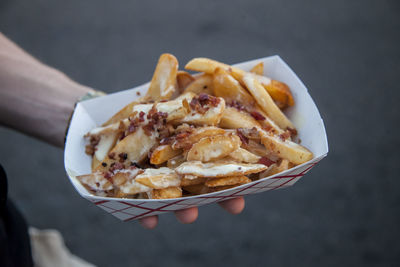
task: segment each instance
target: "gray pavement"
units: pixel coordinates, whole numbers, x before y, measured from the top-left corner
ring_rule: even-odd
[[[192,57],[205,56],[231,63],[278,54],[293,68],[308,87],[325,121],[330,145],[330,155],[293,187],[248,197],[245,211],[239,216],[228,215],[216,206],[201,207],[199,220],[191,225],[179,225],[171,214],[162,216],[157,230],[144,230],[135,222],[123,223],[81,198],[74,190],[64,172],[62,151],[8,129],[0,128],[0,160],[10,176],[10,193],[31,225],[41,228],[55,228],[61,231],[72,252],[100,266],[371,266],[395,266],[400,263],[399,168],[399,113],[400,89],[398,84],[400,55],[399,50],[400,6],[398,1],[287,1],[99,1],[1,0],[0,5],[0,30],[31,53],[48,64],[58,68],[79,82],[111,93],[149,81],[158,56],[164,52],[174,53],[183,65]]]

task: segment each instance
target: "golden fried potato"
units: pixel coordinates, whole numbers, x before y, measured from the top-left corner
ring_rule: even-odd
[[[179,187],[168,187],[170,188],[158,189],[154,189],[152,192],[152,198],[155,199],[165,199],[174,198],[178,198],[182,196],[182,189]]]
[[[241,144],[240,138],[236,135],[232,134],[227,134],[223,135],[220,135],[205,137],[201,139],[196,143],[192,146],[188,153],[187,158],[188,161],[195,161],[200,160],[198,161],[206,162],[222,158],[228,155],[239,148]]]
[[[178,88],[180,93],[182,93],[188,85],[192,83],[195,79],[192,75],[185,71],[178,71],[177,74],[177,82]]]
[[[218,161],[206,163],[202,163],[201,161],[188,161],[183,163],[178,167],[175,170],[178,174],[188,176],[186,175],[190,175],[200,177],[219,177],[238,176],[247,175],[253,173],[258,173],[268,168],[264,165],[260,164],[250,164],[233,162],[225,161]]]
[[[284,171],[290,168],[292,164],[286,159],[282,159],[279,163],[275,163],[269,166],[268,169],[263,172],[262,171],[259,175],[260,178],[271,176]]]
[[[238,149],[229,154],[229,157],[234,160],[238,162],[253,163],[258,163],[261,157],[248,151],[247,150],[242,148],[238,148]]]
[[[150,163],[153,164],[157,165],[161,164],[182,153],[184,151],[180,150],[174,150],[171,145],[160,145],[153,151],[150,157]]]
[[[108,171],[112,164],[121,163],[128,167],[131,162],[135,163],[140,162],[147,157],[149,151],[157,142],[155,137],[146,135],[140,126],[137,131],[127,136],[118,143],[115,146],[105,158],[102,163],[97,169],[103,171]]]
[[[102,125],[103,127],[112,124],[117,123],[122,120],[128,118],[130,114],[131,115],[133,111],[133,107],[140,103],[137,101],[133,101],[127,105],[114,115]]]
[[[208,179],[205,183],[206,186],[209,187],[215,187],[231,185],[236,185],[245,184],[251,182],[251,181],[252,180],[245,176],[234,176],[230,177],[219,177],[221,178]]]
[[[167,161],[167,167],[173,169],[174,169],[184,162],[186,161],[184,160],[186,160],[184,155],[182,154],[177,156],[173,158],[172,158]]]
[[[217,98],[219,99],[219,103],[215,106],[205,106],[209,109],[203,114],[201,114],[193,110],[182,119],[181,122],[201,126],[213,126],[217,125],[220,121],[224,110],[225,108],[225,102],[223,98]]]
[[[104,176],[102,172],[97,171],[87,175],[81,175],[76,177],[88,190],[98,192],[107,192],[113,190],[114,188],[113,184],[107,179]]]
[[[223,69],[229,73],[237,80],[241,83],[245,75],[249,75],[255,79],[262,84],[274,100],[280,102],[283,104],[286,102],[281,102],[282,100],[287,99],[286,105],[290,105],[294,104],[293,97],[287,85],[281,82],[273,80],[267,77],[252,73],[247,72],[235,67],[213,60],[206,58],[194,58],[186,64],[185,69],[207,73],[212,74],[218,67]]]
[[[140,174],[135,178],[136,182],[140,183],[154,189],[161,189],[170,187],[179,186],[181,181],[180,177],[175,173],[175,171],[166,167],[162,167],[158,169],[154,169],[148,168],[141,174]]]
[[[282,158],[286,159],[295,164],[301,164],[310,160],[313,158],[313,154],[309,150],[302,146],[289,140],[283,140],[279,137],[265,132],[264,131],[260,131],[261,136],[261,140],[264,145],[266,149],[272,152],[276,155]]]
[[[196,195],[209,193],[209,189],[208,187],[204,185],[204,183],[202,184],[198,184],[183,186],[182,189],[192,194],[192,195]]]
[[[181,180],[181,184],[182,188],[184,186],[196,185],[200,184],[204,184],[206,182],[207,178],[202,177],[191,179],[185,178],[185,177]]]
[[[260,62],[251,69],[250,72],[261,76],[264,74],[264,66],[263,62]]]
[[[233,78],[228,72],[221,68],[217,68],[214,73],[213,84],[214,86],[213,91],[215,96],[224,98],[227,104],[228,103],[238,102],[245,106],[249,107],[253,106],[255,102],[252,96],[240,85],[238,81]]]
[[[169,100],[172,95],[176,89],[176,80],[178,68],[178,61],[173,55],[169,54],[162,54],[160,57],[152,78],[149,88],[145,97],[146,100],[160,101],[161,100]]]
[[[260,83],[250,75],[244,75],[243,80],[247,88],[253,96],[254,98],[260,106],[273,121],[280,127],[285,130],[288,128],[295,128],[292,123],[280,109],[276,105],[269,94],[268,94]]]
[[[217,127],[211,126],[205,127],[191,128],[187,128],[188,132],[189,131],[185,137],[177,139],[172,145],[173,149],[178,149],[182,148],[186,149],[190,149],[193,144],[198,142],[201,139],[205,137],[218,135],[225,134],[225,130],[222,129]],[[183,133],[186,131],[182,131]]]
[[[268,84],[262,84],[263,86],[267,91],[275,102],[277,103],[278,107],[282,109],[288,106],[293,106],[294,104],[294,99],[291,92],[289,87],[284,83],[279,81],[273,80]]]
[[[198,95],[201,93],[212,95],[213,91],[213,76],[209,74],[202,74],[195,78],[195,80],[185,89],[184,93],[190,92],[194,93]]]
[[[128,169],[120,172],[117,172],[112,178],[113,183],[118,189],[118,196],[121,197],[129,197],[139,193],[143,193],[148,192],[152,190],[153,189],[142,184],[137,182],[135,179],[136,176],[142,172],[144,171],[140,169]]]
[[[226,107],[223,113],[220,121],[219,126],[220,127],[228,129],[247,128],[251,128],[255,127],[260,128],[261,126],[251,115],[246,112],[237,110],[236,108],[228,107]]]

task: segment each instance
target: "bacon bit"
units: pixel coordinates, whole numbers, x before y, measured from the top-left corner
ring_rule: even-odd
[[[154,129],[153,125],[150,121],[149,124],[146,125],[141,128],[145,131],[144,132],[147,136],[151,136],[152,134],[152,132]]]
[[[129,134],[135,132],[137,130],[138,126],[133,123],[131,123],[128,127],[127,131],[128,133]]]
[[[115,159],[115,152],[112,152],[108,154],[108,157],[111,159]]]
[[[86,145],[85,148],[85,153],[88,155],[93,156],[95,154],[96,148],[95,148],[90,145]]]
[[[260,121],[264,121],[266,119],[263,115],[256,111],[252,111],[251,113],[250,111],[250,115],[255,119]]]
[[[286,141],[289,137],[290,139],[291,134],[290,131],[285,131],[285,132],[279,135],[279,136],[282,141]]]
[[[263,129],[268,132],[273,132],[274,130],[275,129],[271,126],[269,125],[265,125],[264,124]]]
[[[168,102],[168,100],[161,100],[158,102],[165,103],[163,102]]]
[[[116,170],[123,169],[124,167],[125,166],[121,163],[119,162],[115,162],[111,164],[110,167],[109,171],[114,172]]]
[[[153,115],[157,113],[157,109],[156,107],[157,103],[154,103],[152,107],[149,111],[147,115],[147,119],[153,118],[152,117]]]
[[[89,155],[93,156],[95,152],[97,149],[96,147],[100,141],[100,136],[96,135],[90,135],[89,144],[85,146],[85,153]]]
[[[210,98],[208,94],[202,93],[198,96],[198,100],[199,100],[201,105],[203,106],[203,105],[207,104]]]
[[[130,167],[140,168],[140,166],[135,162],[131,162],[130,165]]]
[[[121,137],[120,135],[119,140],[121,140],[125,138],[126,136],[125,132],[122,132]]]
[[[235,108],[240,111],[247,111],[247,109],[244,105],[243,106],[241,102],[234,100],[232,102],[227,105],[234,108]]]
[[[266,157],[261,157],[259,161],[257,162],[260,164],[262,164],[268,167],[271,165],[275,163],[275,162]]]
[[[127,159],[128,156],[127,153],[122,153],[118,154],[118,155],[120,159],[120,160],[118,161],[123,162]]]
[[[140,96],[141,94],[138,90],[136,93],[137,96]]]
[[[236,132],[240,139],[241,139],[242,143],[247,144],[249,143],[249,139],[243,134],[243,128],[239,128],[235,130],[237,131]]]
[[[298,133],[296,129],[288,127],[287,130],[288,131],[290,132],[290,136],[293,137],[297,136]]]
[[[198,98],[195,97],[191,100],[190,105],[191,109],[197,112],[198,113],[203,114],[207,112],[209,108],[205,107],[204,108]]]
[[[108,171],[104,173],[104,177],[108,180],[114,175],[109,171]]]
[[[176,139],[178,140],[183,139],[187,137],[191,134],[191,131],[183,131],[185,132],[181,132],[175,136],[175,140]]]
[[[144,120],[145,112],[141,111],[140,110],[139,117],[139,122],[144,122]]]
[[[209,104],[214,107],[218,106],[221,100],[219,99],[221,98],[210,96],[209,100]]]

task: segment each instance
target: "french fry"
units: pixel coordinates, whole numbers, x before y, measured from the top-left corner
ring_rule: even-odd
[[[102,162],[98,160],[96,156],[93,156],[92,160],[92,164],[91,167],[92,171],[96,169],[101,163]]]
[[[233,162],[225,161],[218,161],[206,163],[203,163],[199,161],[188,161],[183,163],[178,167],[175,170],[178,174],[183,175],[191,175],[199,177],[219,177],[236,176],[247,175],[253,173],[258,173],[268,168],[264,165],[260,164],[249,164]]]
[[[137,182],[154,189],[161,189],[171,187],[175,187],[180,185],[181,181],[180,177],[175,173],[175,171],[166,167],[162,167],[158,169],[153,169],[149,168],[145,169],[144,173],[140,174],[135,178],[136,182]]]
[[[152,192],[152,198],[155,199],[162,199],[177,198],[182,197],[182,189],[179,187],[168,187],[170,188],[158,189],[154,189]]]
[[[210,191],[208,187],[204,185],[204,183],[202,184],[197,184],[185,186],[181,187],[184,188],[182,189],[194,195],[205,194],[210,192],[208,191]]]
[[[207,178],[202,177],[193,179],[189,179],[184,177],[185,178],[182,178],[180,186],[181,185],[182,187],[187,186],[193,185],[204,184],[206,182]]]
[[[280,108],[282,109],[288,106],[293,106],[294,104],[294,100],[290,90],[288,86],[284,83],[279,81],[274,80],[270,80],[272,81],[267,85],[263,84],[263,86],[267,91]]]
[[[81,183],[83,185],[89,190],[91,191],[105,193],[114,189],[113,185],[110,181],[105,178],[102,172],[94,172],[92,173],[87,175],[83,175],[77,176],[77,178]]]
[[[201,93],[205,93],[211,95],[213,91],[213,76],[209,74],[203,74],[197,77],[196,77],[194,81],[185,89],[184,93],[190,92],[194,93],[198,95]]]
[[[236,101],[244,105],[249,107],[253,106],[255,102],[252,96],[240,85],[238,81],[233,78],[229,73],[222,68],[217,68],[214,73],[213,77],[213,91],[215,96],[224,98],[227,103],[232,103]]]
[[[198,142],[201,139],[205,137],[218,135],[225,134],[225,130],[222,129],[217,127],[211,126],[210,126],[194,128],[189,127],[182,130],[182,132],[184,137],[182,138],[177,139],[172,145],[173,149],[178,149],[182,148],[186,149],[190,149],[193,144]],[[185,132],[187,132],[187,134],[185,137]]]
[[[107,121],[102,125],[103,127],[106,126],[116,123],[117,123],[122,120],[127,118],[132,114],[133,108],[136,105],[140,103],[136,101],[133,101],[120,110],[119,112],[114,115]]]
[[[217,125],[220,121],[223,114],[223,112],[225,108],[225,102],[223,98],[218,98],[219,102],[216,106],[209,106],[207,111],[203,114],[193,111],[193,110],[182,119],[181,122],[193,124],[193,125],[204,126],[206,125],[213,126]]]
[[[118,143],[115,146],[105,158],[102,163],[96,170],[104,171],[108,171],[112,164],[119,163],[122,161],[122,164],[129,166],[130,163],[135,163],[140,162],[147,157],[149,151],[157,142],[155,137],[146,135],[140,126],[137,131],[127,136]]]
[[[262,109],[258,104],[257,106],[256,104],[255,109],[253,112],[255,111],[261,114],[265,119],[256,121],[261,125],[261,126],[263,129],[278,135],[284,133],[284,131],[271,119],[268,116]]]
[[[174,169],[184,162],[186,161],[185,156],[181,154],[182,155],[175,156],[177,157],[172,158],[167,161],[167,167],[173,169]]]
[[[217,67],[221,68],[225,70],[229,73],[237,80],[241,82],[246,74],[251,76],[264,86],[273,99],[280,102],[284,99],[288,99],[286,104],[290,106],[294,103],[293,97],[287,85],[281,82],[273,80],[267,77],[247,72],[235,67],[213,60],[206,58],[194,58],[186,64],[185,69],[196,71],[203,72],[210,74],[214,72]]]
[[[185,71],[178,71],[177,74],[177,82],[178,88],[180,93],[182,93],[188,85],[192,83],[195,79],[192,75]]]
[[[229,154],[229,157],[236,161],[240,162],[251,163],[257,163],[260,159],[261,157],[248,151],[247,150],[242,148],[238,148],[238,149],[234,151]]]
[[[205,137],[201,139],[196,143],[192,146],[188,153],[187,158],[188,161],[199,161],[206,162],[222,158],[228,155],[240,147],[241,143],[240,139],[237,135],[231,134],[227,134],[223,135],[220,135]]]
[[[245,184],[251,182],[251,181],[248,177],[244,176],[233,176],[231,177],[223,177],[219,178],[209,179],[205,182],[205,185],[208,187],[216,187],[223,186],[234,185]]]
[[[267,149],[280,157],[286,159],[295,164],[301,164],[310,160],[313,158],[313,154],[309,150],[302,146],[289,140],[282,140],[279,136],[272,135],[263,131],[260,131],[261,137],[261,141]]]
[[[130,197],[135,194],[148,192],[152,190],[153,189],[142,184],[137,182],[135,179],[136,176],[142,172],[142,170],[140,169],[135,169],[131,170],[122,172],[117,172],[112,178],[113,183],[118,189],[118,196],[121,197]]]
[[[261,76],[264,74],[264,66],[263,62],[260,62],[251,69],[250,72]]]
[[[253,96],[254,98],[260,106],[266,113],[277,125],[283,129],[291,128],[294,129],[295,127],[281,110],[276,105],[269,94],[265,91],[262,85],[255,79],[250,75],[244,75],[243,80],[247,88]]]
[[[150,163],[153,164],[157,165],[161,164],[178,155],[182,153],[184,151],[180,150],[176,150],[172,149],[171,145],[160,145],[162,146],[158,146],[152,153],[150,159]]]
[[[242,112],[238,110],[235,108],[230,107],[226,107],[222,115],[219,125],[220,127],[228,129],[247,128],[251,128],[255,127],[260,128],[261,126],[255,119],[246,112]]]
[[[259,175],[261,178],[264,177],[272,176],[273,175],[284,171],[290,168],[290,162],[286,159],[282,159],[279,164],[275,163],[269,166],[268,169],[263,172],[262,171]]]
[[[176,89],[176,80],[178,68],[178,61],[173,55],[169,54],[162,54],[160,57],[152,78],[148,91],[145,97],[146,100],[151,100],[155,101],[166,100],[170,99],[170,98]]]

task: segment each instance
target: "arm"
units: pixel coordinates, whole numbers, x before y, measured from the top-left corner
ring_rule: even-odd
[[[4,125],[24,133],[38,138],[46,142],[57,146],[62,147],[64,143],[64,137],[69,118],[73,110],[75,102],[82,96],[93,90],[73,81],[64,74],[40,62],[28,54],[0,33],[0,124]]]

